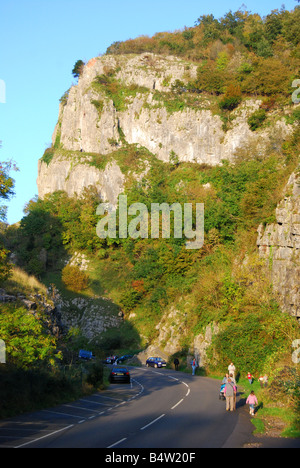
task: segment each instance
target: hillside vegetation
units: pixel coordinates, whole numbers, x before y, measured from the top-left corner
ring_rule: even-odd
[[[80,196],[68,197],[65,192],[57,192],[27,203],[25,215],[18,226],[9,226],[2,237],[0,264],[4,269],[0,285],[6,287],[9,274],[7,248],[16,255],[18,263],[28,274],[36,276],[48,285],[54,281],[62,293],[108,298],[124,312],[125,318],[121,325],[90,341],[89,345],[100,358],[104,352],[124,352],[146,348],[158,339],[160,322],[169,330],[178,326],[176,337],[181,363],[193,352],[194,338],[205,332],[208,326],[218,328],[207,351],[208,361],[203,373],[221,375],[232,360],[243,377],[250,370],[255,376],[265,372],[275,381],[278,373],[289,382],[279,395],[293,415],[292,422],[299,430],[299,376],[291,358],[291,344],[300,334],[296,319],[282,312],[274,297],[266,264],[258,256],[256,244],[258,226],[275,221],[275,207],[285,195],[284,188],[292,172],[299,173],[300,129],[300,111],[291,101],[293,81],[300,77],[300,6],[293,11],[273,11],[265,18],[244,11],[232,12],[217,20],[210,15],[199,18],[193,28],[115,43],[108,49],[107,54],[129,54],[148,53],[175,55],[199,64],[196,79],[188,79],[187,86],[177,80],[168,96],[160,95],[174,111],[180,111],[191,95],[212,95],[226,126],[230,123],[231,112],[248,96],[263,97],[261,108],[249,118],[249,126],[254,131],[263,126],[270,115],[284,116],[293,127],[293,134],[280,146],[274,136],[266,153],[262,154],[257,146],[244,148],[236,153],[234,160],[215,167],[193,163],[179,162],[178,155],[172,154],[169,163],[162,162],[147,150],[122,141],[123,147],[108,157],[119,159],[127,170],[146,160],[149,170],[138,180],[128,176],[125,190],[129,205],[138,201],[146,205],[150,213],[150,203],[205,203],[205,242],[202,249],[186,250],[185,239],[100,239],[96,233],[99,196],[94,188],[86,189]],[[120,86],[109,73],[98,80],[97,87],[101,86],[119,108],[125,110]],[[76,252],[82,252],[89,260],[88,270],[84,273],[66,266],[66,262]],[[3,331],[9,321],[11,306],[1,305]],[[103,166],[103,156],[92,155],[91,164]],[[59,347],[65,360],[72,340]],[[180,324],[167,314],[173,308],[179,312]],[[277,404],[276,390],[268,396]],[[284,367],[289,368],[285,375],[282,371]]]
[[[205,15],[198,18],[194,27],[186,28],[182,31],[158,33],[152,37],[143,36],[122,42],[116,42],[107,49],[107,54],[123,54],[151,52],[157,54],[175,55],[194,62],[199,62],[198,75],[197,80],[190,83],[190,87],[196,92],[207,91],[211,93],[225,94],[224,107],[232,107],[242,94],[288,97],[290,93],[292,80],[298,77],[300,53],[299,45],[300,41],[299,23],[300,19],[300,7],[296,7],[293,11],[288,11],[283,8],[272,12],[264,18],[246,11],[228,12],[223,18],[217,19],[212,15]]]

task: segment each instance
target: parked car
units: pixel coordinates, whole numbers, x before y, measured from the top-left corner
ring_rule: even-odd
[[[146,361],[146,366],[149,367],[159,368],[166,367],[167,364],[165,360],[159,357],[149,357]]]
[[[109,377],[110,384],[111,383],[130,383],[131,381],[130,375],[129,371],[127,367],[119,366],[114,366],[111,370]]]
[[[128,359],[132,358],[134,356],[131,354],[126,354],[128,355],[124,355],[118,358],[117,359],[117,364],[121,363],[127,360]]]
[[[80,350],[79,353],[79,358],[85,360],[91,360],[96,358],[94,357],[92,352],[85,350]]]

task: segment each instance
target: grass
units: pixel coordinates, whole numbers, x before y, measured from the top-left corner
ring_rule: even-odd
[[[12,276],[5,283],[4,287],[12,294],[30,294],[34,293],[40,294],[47,295],[47,287],[43,284],[35,277],[26,273],[25,271],[18,267],[13,267],[12,272]]]
[[[289,438],[300,438],[300,428],[295,417],[295,409],[288,405],[270,398],[268,394],[268,388],[262,389],[256,379],[251,386],[247,380],[248,379],[241,379],[238,384],[244,393],[245,397],[247,397],[253,389],[258,399],[258,405],[256,409],[255,416],[252,420],[252,424],[255,426],[254,433],[256,435],[265,435]]]

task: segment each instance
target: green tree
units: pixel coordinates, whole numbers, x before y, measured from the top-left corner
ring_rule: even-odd
[[[284,13],[282,13],[277,10],[273,10],[266,18],[265,23],[266,36],[269,42],[272,44],[277,40],[278,36],[282,34],[283,25],[282,18]]]
[[[42,362],[54,363],[54,356],[56,352],[56,345],[54,337],[45,332],[42,325],[41,317],[36,314],[29,314],[25,308],[12,305],[4,305],[1,311],[0,318],[0,337],[5,341],[7,354],[9,357],[9,362],[25,368]]]
[[[72,73],[75,78],[77,78],[82,74],[84,66],[85,65],[83,61],[82,60],[78,60],[75,64],[73,69],[72,72]]]
[[[11,169],[18,170],[12,161],[7,162],[0,162],[0,198],[5,200],[9,200],[14,194],[14,187],[15,183],[14,179],[10,175]],[[5,220],[7,207],[5,206],[0,206],[0,221]]]
[[[0,285],[9,278],[9,277],[11,273],[11,266],[8,259],[9,251],[4,248],[0,242]]]
[[[0,199],[9,200],[14,194],[14,185],[15,183],[10,174],[11,169],[13,168],[17,170],[15,166],[12,161],[8,162],[0,162]],[[9,251],[5,248],[3,244],[0,239],[0,285],[10,276],[11,268],[8,257]],[[0,205],[0,222],[6,219],[6,213],[7,207]],[[0,144],[1,147],[1,141]]]

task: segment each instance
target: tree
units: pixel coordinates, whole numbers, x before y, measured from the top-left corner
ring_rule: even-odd
[[[84,66],[85,65],[83,61],[82,60],[78,60],[75,64],[73,69],[72,72],[72,73],[75,78],[77,78],[82,74]]]
[[[7,162],[0,162],[0,198],[2,199],[9,200],[14,194],[14,187],[15,181],[11,178],[9,174],[12,168],[17,170],[15,166],[12,161]],[[6,216],[6,212],[7,206],[0,206],[0,220],[5,220]]]
[[[8,162],[0,162],[0,199],[3,199],[7,200],[14,195],[14,181],[9,174],[13,166],[15,170],[17,170],[12,161]],[[9,251],[5,248],[3,244],[0,239],[0,284],[4,282],[7,278],[8,279],[11,273],[11,268],[8,257]],[[7,207],[5,206],[0,206],[0,222],[5,220]],[[0,146],[1,148],[1,141]]]
[[[43,361],[48,363],[53,362],[56,352],[56,342],[54,338],[43,329],[42,318],[39,314],[29,314],[25,308],[12,305],[7,305],[1,309],[0,320],[0,332],[1,338],[5,341],[7,353],[10,359],[10,363],[14,363],[21,367],[28,368]],[[55,356],[59,357],[59,354]]]
[[[283,26],[282,22],[283,14],[277,10],[273,10],[266,18],[265,23],[266,36],[269,42],[272,44],[275,42],[278,37],[282,32]]]

